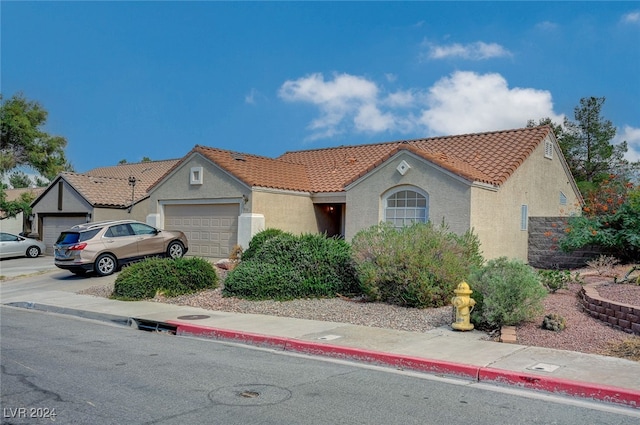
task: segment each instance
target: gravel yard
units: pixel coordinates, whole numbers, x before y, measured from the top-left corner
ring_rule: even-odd
[[[236,298],[226,298],[221,295],[220,288],[174,298],[156,297],[153,301],[222,311],[261,314],[345,323],[418,332],[423,332],[452,323],[452,307],[421,310],[394,306],[381,303],[368,303],[344,298],[322,299],[303,299],[283,302],[275,301],[249,301]],[[630,338],[629,334],[616,330],[581,312],[578,306],[577,293],[580,288],[580,284],[572,283],[569,287],[547,296],[544,301],[545,313],[535,320],[517,328],[518,344],[568,350],[594,354],[609,354],[608,348],[614,343],[619,343]],[[591,274],[585,274],[581,276],[585,283],[602,283],[598,290],[602,296],[612,300],[640,306],[640,286],[627,284],[612,284],[612,278]],[[566,319],[567,326],[565,330],[557,332],[542,329],[541,325],[544,314],[557,313]],[[106,297],[110,295],[113,287],[92,287],[80,293]]]

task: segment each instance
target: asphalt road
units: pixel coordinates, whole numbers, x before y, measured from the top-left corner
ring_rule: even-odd
[[[640,411],[514,389],[496,387],[408,372],[242,346],[215,341],[150,333],[75,317],[2,306],[0,310],[2,423],[40,423],[81,424],[447,424],[638,424]]]

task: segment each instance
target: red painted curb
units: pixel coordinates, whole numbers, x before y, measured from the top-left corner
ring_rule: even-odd
[[[558,393],[612,403],[625,405],[629,407],[640,408],[640,391],[598,384],[576,381],[553,377],[549,377],[491,368],[481,368],[479,372],[479,381],[509,384],[553,393]]]
[[[503,384],[591,399],[628,406],[634,408],[640,408],[640,391],[609,386],[504,370],[422,358],[327,344],[259,334],[200,326],[173,321],[165,322],[176,327],[176,335],[189,335],[220,339],[302,353],[363,361],[367,363],[387,365],[399,368],[466,378],[481,382],[485,382]]]

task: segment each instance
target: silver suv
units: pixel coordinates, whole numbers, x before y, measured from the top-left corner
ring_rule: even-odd
[[[57,267],[70,271],[75,274],[83,274],[89,271],[93,271],[100,276],[110,275],[123,265],[132,262],[151,256],[162,256],[174,258],[181,257],[188,251],[188,242],[183,232],[177,231],[161,230],[143,223],[131,220],[119,220],[88,223],[74,226],[62,232],[54,245],[54,263]]]

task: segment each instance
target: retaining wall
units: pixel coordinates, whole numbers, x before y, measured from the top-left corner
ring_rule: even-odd
[[[528,224],[529,239],[528,246],[528,263],[534,267],[544,269],[570,269],[579,268],[585,266],[588,261],[604,253],[604,252],[596,247],[587,247],[570,253],[561,251],[557,243],[564,237],[567,224],[567,217],[530,217]]]
[[[584,285],[579,292],[579,302],[583,311],[595,318],[616,329],[629,333],[640,335],[640,307],[608,300],[600,296],[595,287],[596,283],[589,285]]]

